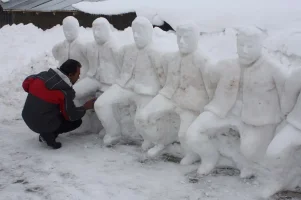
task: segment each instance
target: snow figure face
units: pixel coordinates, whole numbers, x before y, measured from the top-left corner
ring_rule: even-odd
[[[200,32],[198,27],[195,23],[191,22],[185,22],[187,23],[183,23],[177,27],[176,31],[177,37],[177,41],[179,49],[180,52],[185,55],[185,54],[189,54],[193,52],[197,49],[199,40],[199,34]]]
[[[95,40],[98,44],[103,44],[107,42],[110,39],[111,33],[110,25],[106,18],[97,18],[92,24],[93,32]]]
[[[237,51],[239,59],[239,62],[244,65],[250,65],[257,61],[261,55],[262,41],[261,37],[261,33],[258,29],[252,28],[247,28],[239,30],[237,37]]]
[[[148,45],[148,44],[152,42],[153,27],[149,20],[144,17],[140,16],[138,16],[132,23],[133,36],[137,47],[141,49]]]
[[[79,23],[77,19],[71,16],[67,16],[63,21],[63,29],[65,37],[68,42],[72,42],[78,37],[79,31]]]

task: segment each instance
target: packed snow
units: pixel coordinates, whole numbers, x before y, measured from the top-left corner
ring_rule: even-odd
[[[180,166],[177,159],[163,157],[153,160],[146,159],[145,155],[137,144],[127,143],[111,148],[103,147],[97,134],[76,131],[59,137],[63,144],[63,148],[54,152],[38,142],[37,134],[30,131],[22,121],[21,112],[26,95],[21,86],[22,82],[26,76],[48,69],[58,67],[58,63],[54,58],[51,52],[53,46],[65,39],[61,25],[45,31],[39,29],[31,24],[27,25],[19,25],[5,26],[0,29],[0,109],[2,114],[0,118],[0,147],[1,151],[0,156],[0,199],[111,199],[180,199],[253,200],[261,186],[256,179],[246,180],[239,179],[235,170],[221,170],[199,180],[191,178],[189,174],[197,169],[198,164],[191,166]],[[300,44],[300,31],[295,29],[284,29],[279,31],[274,30],[268,34],[264,46],[265,52],[278,61],[288,67],[298,67],[301,63],[300,59],[301,53],[299,48]],[[236,57],[235,30],[227,27],[225,30],[212,33],[203,33],[200,38],[199,47],[214,63],[222,59]],[[172,52],[177,50],[176,36],[171,32],[165,32],[158,28],[154,28],[154,47],[163,52]],[[132,29],[128,28],[123,31],[114,30],[113,34],[119,45],[129,44],[133,42]],[[87,42],[93,40],[93,34],[90,28],[85,29],[81,27],[79,35],[82,41]],[[275,12],[280,10],[280,1],[275,1]],[[292,11],[297,11],[296,1],[291,1]],[[159,25],[164,17],[161,16],[156,21]],[[223,28],[238,24],[223,24]],[[292,18],[296,16],[292,13]],[[275,17],[271,13],[270,17]],[[106,1],[108,5],[110,1]]]
[[[228,27],[232,27],[232,28],[243,25],[256,25],[261,28],[266,30],[281,29],[292,27],[300,27],[301,7],[301,2],[297,0],[228,0],[197,0],[184,0],[146,0],[142,1],[140,0],[107,0],[109,1],[93,2],[80,2],[72,6],[81,11],[93,14],[100,14],[113,15],[134,12],[138,15],[142,15],[146,17],[154,24],[159,24],[165,21],[174,28],[183,20],[194,20],[200,27],[202,32],[211,32],[223,30]]]

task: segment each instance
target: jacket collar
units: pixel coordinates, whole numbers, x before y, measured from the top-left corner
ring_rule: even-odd
[[[57,73],[63,81],[71,87],[72,87],[72,83],[71,83],[69,78],[58,69],[53,69],[55,73]]]

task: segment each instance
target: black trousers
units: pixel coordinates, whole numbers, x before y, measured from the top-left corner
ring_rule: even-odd
[[[78,128],[82,123],[82,119],[75,121],[70,121],[64,120],[58,129],[52,133],[42,133],[40,134],[47,143],[47,144],[51,145],[51,144],[55,143],[55,140],[59,134],[60,134],[72,131]]]

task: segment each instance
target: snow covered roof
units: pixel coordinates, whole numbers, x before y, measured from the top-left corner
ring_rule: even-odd
[[[292,27],[301,27],[301,0],[106,0],[108,1],[96,2],[80,2],[73,5],[78,10],[92,14],[119,14],[131,12],[135,12],[139,15],[143,15],[153,21],[162,20],[168,23],[175,29],[178,24],[183,20],[193,20],[199,25],[202,32],[211,32],[220,31],[226,28],[250,25],[255,25],[265,30],[278,29],[286,29]]]
[[[76,10],[72,5],[80,2],[84,0],[0,0],[0,4],[3,8],[3,10],[10,10],[39,11],[48,11],[67,10]],[[86,0],[84,1],[94,2],[101,1],[103,0]]]

